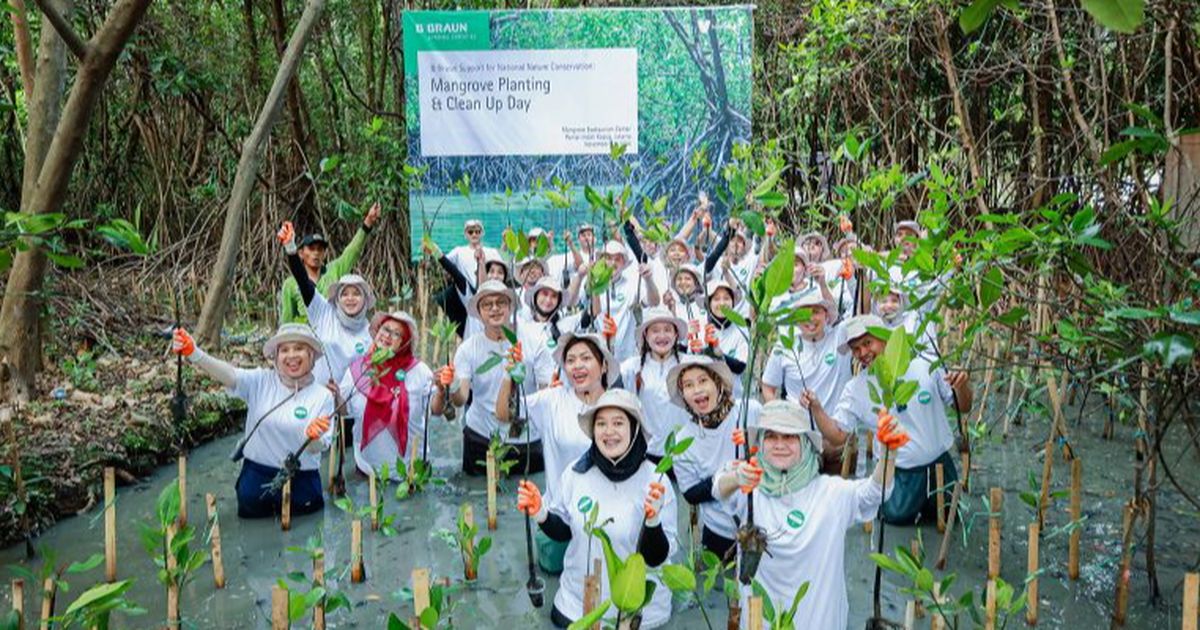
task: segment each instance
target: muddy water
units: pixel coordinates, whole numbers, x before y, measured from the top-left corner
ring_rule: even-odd
[[[429,567],[435,577],[462,578],[460,556],[433,533],[453,526],[459,504],[471,502],[480,523],[485,515],[484,481],[458,476],[459,428],[437,421],[431,436],[432,460],[449,483],[399,503],[388,498],[388,512],[397,515],[395,537],[366,532],[364,539],[367,582],[352,586],[344,572],[349,554],[350,518],[330,504],[322,514],[294,518],[292,531],[281,532],[277,522],[238,520],[232,488],[239,467],[226,459],[235,442],[232,436],[199,448],[190,453],[189,512],[193,523],[203,522],[205,491],[218,494],[227,587],[215,590],[210,565],[205,565],[182,592],[182,610],[187,628],[269,628],[270,587],[290,572],[310,570],[308,558],[286,548],[304,545],[309,536],[323,536],[332,587],[345,591],[354,608],[329,615],[329,626],[381,628],[389,610],[409,616],[412,606],[399,598],[414,567]],[[1075,583],[1066,579],[1067,535],[1052,531],[1068,522],[1065,497],[1053,503],[1041,549],[1040,626],[1052,628],[1096,628],[1108,626],[1120,548],[1121,504],[1130,496],[1132,484],[1131,429],[1120,427],[1116,442],[1096,439],[1104,412],[1097,408],[1083,414],[1083,425],[1071,426],[1073,445],[1084,458],[1082,577]],[[1025,578],[1027,527],[1035,513],[1020,501],[1018,493],[1029,489],[1029,472],[1040,478],[1044,422],[1038,421],[1029,426],[1013,426],[1008,440],[979,443],[967,509],[966,543],[957,529],[948,569],[960,575],[953,594],[972,587],[980,598],[986,570],[987,524],[980,498],[993,485],[1005,489],[1002,577],[1014,584]],[[496,544],[483,559],[478,582],[455,596],[454,627],[549,627],[549,609],[558,581],[547,578],[546,608],[533,610],[525,593],[525,549],[523,521],[511,506],[511,482],[502,497]],[[1131,578],[1129,628],[1179,628],[1182,573],[1197,558],[1197,517],[1177,493],[1165,486],[1160,497],[1158,544],[1160,580],[1167,605],[1149,607],[1141,553],[1137,557]],[[157,492],[176,476],[171,465],[135,486],[119,488],[119,577],[137,579],[130,597],[149,610],[145,616],[118,619],[115,626],[129,628],[162,627],[165,613],[165,594],[154,578],[155,568],[138,541],[137,524],[150,521]],[[846,548],[851,628],[862,628],[871,611],[872,565],[867,556],[874,542],[859,526],[850,531]],[[56,549],[60,559],[72,562],[103,551],[103,521],[99,511],[64,521],[35,541]],[[940,538],[932,526],[887,529],[887,548],[906,544],[920,533],[933,557]],[[885,617],[903,621],[905,596],[897,577],[884,574]],[[704,628],[699,610],[678,605],[670,628]],[[88,584],[101,579],[103,568],[70,579],[75,585],[58,603],[59,613]],[[1191,452],[1175,465],[1177,478],[1196,480],[1196,454]],[[367,503],[366,481],[350,474],[350,494],[359,505]],[[713,595],[708,606],[715,627],[725,627],[725,604]],[[20,544],[0,552],[1,564],[26,563]],[[1058,462],[1054,471],[1054,489],[1066,489],[1070,468]],[[40,598],[28,594],[25,610],[40,610]],[[9,608],[10,592],[0,588],[0,610]],[[1009,628],[1025,623],[1014,619]],[[928,617],[917,624],[928,627]]]

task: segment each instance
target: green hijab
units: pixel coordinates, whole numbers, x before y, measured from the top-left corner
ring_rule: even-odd
[[[798,435],[801,446],[798,464],[786,470],[779,469],[772,465],[765,455],[760,458],[760,465],[763,471],[763,476],[759,486],[760,490],[768,496],[777,497],[789,495],[802,489],[810,483],[819,473],[819,455],[811,441],[803,435]]]

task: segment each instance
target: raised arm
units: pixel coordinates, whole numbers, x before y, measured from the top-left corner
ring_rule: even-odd
[[[298,254],[298,249],[295,242],[295,233],[293,225],[290,221],[284,221],[277,235],[277,239],[284,247],[287,257],[287,263],[293,279],[296,283],[305,307],[311,304],[317,288],[309,276],[308,272]]]
[[[171,350],[176,354],[182,355],[192,364],[226,387],[233,387],[237,381],[237,368],[226,362],[209,355],[197,347],[194,340],[184,328],[175,328],[173,335]]]
[[[364,251],[367,238],[379,219],[381,212],[381,205],[376,201],[367,212],[360,227],[356,232],[355,236],[338,257],[329,263],[326,268],[326,272],[336,278],[351,272],[356,266]]]

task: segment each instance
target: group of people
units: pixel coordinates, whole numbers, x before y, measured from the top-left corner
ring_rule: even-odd
[[[849,609],[843,568],[845,530],[880,513],[887,523],[911,524],[934,516],[934,465],[943,464],[947,484],[956,478],[949,409],[969,410],[973,395],[965,373],[949,373],[921,353],[902,377],[918,384],[910,404],[887,410],[872,402],[870,365],[882,355],[890,329],[929,333],[928,312],[905,308],[938,287],[895,269],[869,310],[858,297],[873,279],[850,255],[860,244],[845,218],[833,248],[821,232],[797,238],[793,282],[770,308],[799,308],[810,312],[792,343],[771,348],[759,380],[743,323],[755,317],[747,289],[776,253],[775,225],[759,238],[735,220],[714,231],[708,202],[704,198],[668,243],[651,242],[635,219],[618,226],[578,226],[554,252],[554,235],[531,229],[529,252],[550,248],[549,255],[516,260],[484,245],[484,224],[472,219],[464,225],[465,243],[447,252],[425,246],[447,274],[446,312],[455,319],[462,341],[446,366],[428,366],[414,352],[424,330],[404,311],[377,310],[373,285],[351,271],[380,214],[374,206],[343,256],[326,264],[328,244],[319,234],[299,240],[288,222],[278,232],[291,274],[281,295],[281,325],[263,348],[272,368],[240,369],[204,353],[183,328],[176,330],[172,348],[248,403],[244,460],[236,487],[240,517],[278,514],[281,496],[269,481],[299,460],[292,484],[292,514],[323,508],[319,453],[342,428],[333,418],[351,419],[354,463],[362,474],[408,462],[431,417],[462,417],[462,473],[481,476],[490,443],[501,440],[516,463],[518,508],[538,523],[538,563],[545,572],[562,575],[550,615],[563,628],[583,616],[583,580],[604,555],[586,529],[601,522],[617,556],[640,552],[650,568],[680,560],[678,496],[699,512],[698,544],[724,561],[739,562],[738,531],[753,505],[753,521],[768,537],[770,553],[759,560],[757,578],[775,603],[791,602],[801,582],[811,583],[796,618],[815,628],[845,627]],[[861,479],[829,475],[847,440],[864,428],[874,433],[876,453],[893,452]],[[671,594],[661,583],[642,612],[642,627],[662,626],[671,616]],[[908,257],[923,235],[919,224],[905,220],[896,225],[894,246]],[[613,271],[604,295],[587,295],[584,282],[600,259]],[[664,476],[655,465],[669,454],[674,464]],[[682,453],[667,448],[691,439]],[[610,588],[602,571],[602,598]],[[544,471],[540,486],[529,477]]]

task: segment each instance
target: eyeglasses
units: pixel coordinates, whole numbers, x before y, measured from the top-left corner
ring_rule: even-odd
[[[509,306],[509,301],[505,299],[497,299],[495,300],[481,301],[478,305],[480,311],[501,310]]]
[[[394,339],[402,337],[404,331],[402,328],[384,327],[379,330],[378,334],[382,337],[389,339]]]
[[[473,234],[480,234],[482,233],[482,229],[476,228],[471,228],[466,230],[466,233],[470,235]]]

